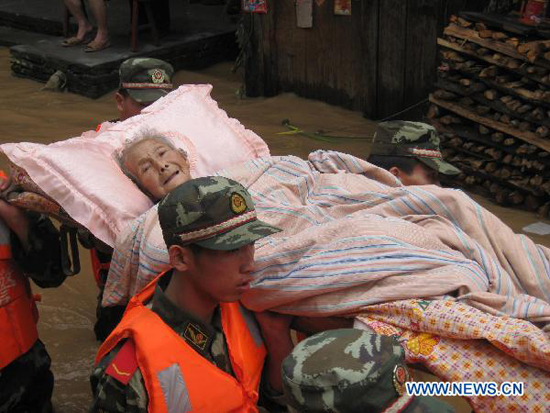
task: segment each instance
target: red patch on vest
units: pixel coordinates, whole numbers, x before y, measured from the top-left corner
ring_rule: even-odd
[[[114,378],[126,386],[138,367],[135,349],[135,345],[133,339],[128,339],[106,369],[106,374]]]

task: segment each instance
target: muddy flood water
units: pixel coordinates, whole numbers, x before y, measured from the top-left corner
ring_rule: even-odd
[[[358,113],[288,94],[270,98],[240,99],[236,93],[240,85],[240,75],[231,73],[232,62],[226,62],[198,72],[180,71],[175,77],[175,84],[192,83],[208,83],[214,85],[212,96],[227,113],[261,136],[268,144],[273,155],[291,154],[303,157],[317,149],[332,149],[363,157],[367,156],[375,124]],[[59,413],[86,412],[92,399],[88,379],[92,363],[98,346],[93,333],[97,289],[90,269],[89,252],[81,250],[82,272],[69,279],[59,288],[48,290],[34,289],[41,294],[39,331],[52,358],[52,367],[56,380],[54,395],[55,411]],[[23,141],[48,143],[80,135],[84,131],[92,129],[101,121],[117,118],[113,92],[95,100],[72,94],[41,91],[42,84],[29,80],[12,77],[10,70],[8,49],[0,47],[0,143]],[[497,215],[518,233],[526,225],[539,220],[535,214],[499,207],[480,197],[474,196],[477,201]],[[362,140],[349,140],[333,143],[323,142],[298,135],[276,135],[286,130],[281,121],[286,118],[306,131],[324,130],[334,135],[363,136]],[[550,236],[529,235],[536,242],[550,247]]]

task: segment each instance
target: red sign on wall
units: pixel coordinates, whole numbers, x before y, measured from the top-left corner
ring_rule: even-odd
[[[351,15],[351,0],[335,0],[334,3],[334,14],[337,15]]]
[[[267,13],[267,0],[242,0],[242,9],[244,12],[257,13]]]

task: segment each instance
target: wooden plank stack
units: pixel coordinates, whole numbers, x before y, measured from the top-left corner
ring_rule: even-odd
[[[456,179],[461,186],[490,196],[499,204],[521,206],[547,216],[550,209],[550,40],[508,32],[490,27],[481,21],[466,20],[452,15],[451,20],[438,42],[442,63],[438,70],[436,89],[430,96],[429,121],[440,131],[444,158],[464,171]]]

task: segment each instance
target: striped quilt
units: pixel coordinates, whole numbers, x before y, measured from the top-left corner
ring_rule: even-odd
[[[507,226],[461,191],[430,186],[403,186],[389,173],[353,156],[335,152],[316,151],[305,160],[292,156],[269,157],[253,160],[218,173],[243,183],[251,191],[260,218],[285,230],[257,242],[255,280],[253,287],[243,298],[243,303],[255,311],[268,309],[296,315],[352,315],[371,305],[395,300],[446,296],[495,315],[507,315],[546,325],[550,319],[550,251],[522,235],[514,234]],[[168,260],[154,208],[138,218],[118,238],[104,296],[103,305],[123,304],[159,272],[166,269]]]
[[[397,335],[406,351],[408,363],[420,363],[445,381],[521,381],[526,383],[526,394],[521,397],[472,397],[468,399],[475,411],[545,411],[550,402],[550,251],[522,235],[514,234],[507,226],[461,191],[430,186],[404,187],[389,173],[352,156],[334,152],[317,151],[304,160],[291,156],[261,158],[218,173],[242,182],[252,193],[260,218],[285,230],[257,243],[254,288],[242,298],[243,304],[254,310],[270,310],[297,315],[316,316],[331,315],[354,316],[358,322],[380,333]],[[159,272],[167,268],[168,259],[158,223],[157,212],[155,207],[139,218],[119,236],[104,295],[104,305],[123,304]]]

